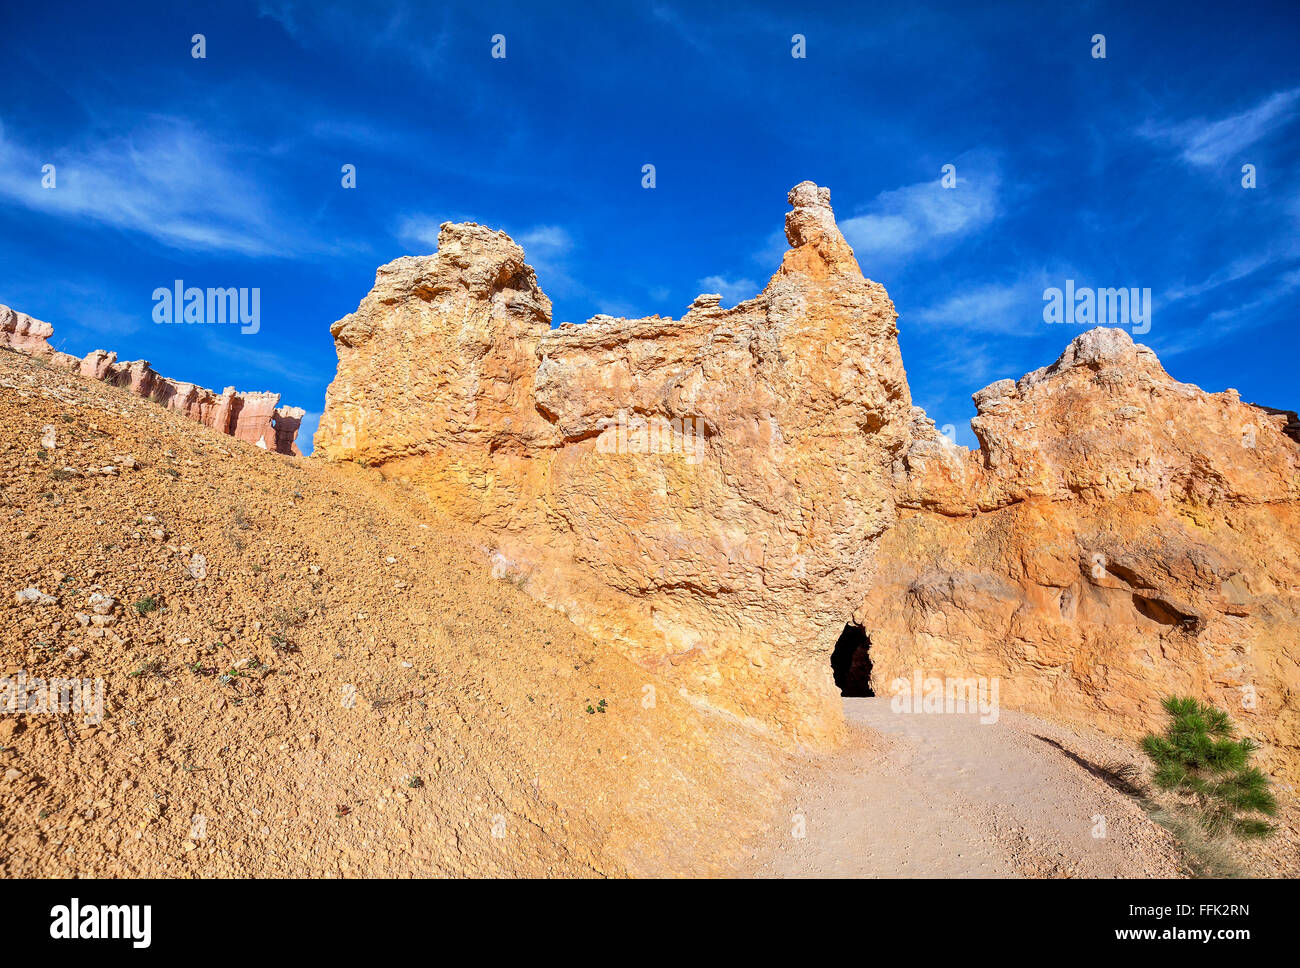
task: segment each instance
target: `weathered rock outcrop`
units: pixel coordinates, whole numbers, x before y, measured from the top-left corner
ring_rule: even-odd
[[[1082,333],[1054,365],[976,393],[978,452],[947,443],[911,401],[896,342],[895,310],[883,288],[865,280],[834,222],[827,191],[805,182],[791,191],[783,265],[759,296],[724,311],[717,296],[700,296],[681,320],[597,318],[551,330],[551,308],[520,248],[503,234],[472,224],[442,226],[438,254],[386,264],[356,312],[333,324],[339,365],[316,439],[318,454],[368,464],[423,487],[436,505],[480,536],[498,577],[510,578],[645,665],[669,673],[687,694],[806,742],[834,740],[840,724],[828,653],[850,616],[868,632],[873,682],[881,693],[897,678],[999,678],[1001,704],[1134,737],[1161,723],[1160,697],[1188,692],[1228,708],[1266,747],[1263,760],[1282,775],[1300,780],[1300,489],[1294,415],[1242,403],[1233,390],[1213,395],[1171,379],[1152,352],[1116,329]]]
[[[53,333],[53,326],[48,323],[18,312],[0,304],[0,346],[30,355],[45,357],[53,355],[55,351],[48,343],[48,339]]]
[[[1235,390],[1212,394],[1170,378],[1152,352],[1118,329],[1096,329],[1076,337],[1056,363],[1019,379],[1000,381],[975,394],[978,452],[951,445],[918,410],[910,446],[894,467],[900,520],[880,544],[878,579],[856,616],[870,637],[875,689],[886,695],[895,679],[999,677],[1002,705],[1133,737],[1161,725],[1160,698],[1173,692],[1196,695],[1226,708],[1250,734],[1266,742],[1264,762],[1294,782],[1300,777],[1300,446],[1285,433],[1289,417],[1240,402]]]
[[[379,269],[374,287],[357,310],[332,326],[340,361],[316,438],[317,452],[336,460],[355,460],[418,483],[444,511],[483,529],[496,569],[645,665],[670,675],[688,695],[804,742],[833,742],[841,727],[840,705],[829,674],[829,651],[873,577],[875,544],[894,519],[890,468],[906,446],[911,406],[896,339],[895,310],[883,288],[865,280],[833,217],[827,190],[806,182],[792,190],[785,231],[791,247],[763,293],[728,310],[713,296],[700,296],[683,318],[596,319],[551,330],[551,307],[517,245],[508,236],[474,224],[443,224],[436,256],[400,259]]]
[[[148,398],[220,432],[283,454],[300,454],[295,438],[306,411],[300,408],[278,406],[280,394],[264,392],[238,393],[234,387],[227,387],[220,393],[189,383],[178,382],[157,374],[147,361],[118,362],[116,353],[95,349],[83,359],[56,350],[47,342],[53,333],[52,325],[0,305],[0,346],[48,361],[51,365],[77,372],[83,376],[125,388],[139,396]]]

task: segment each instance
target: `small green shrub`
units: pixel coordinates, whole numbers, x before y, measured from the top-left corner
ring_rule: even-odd
[[[1189,697],[1170,696],[1161,703],[1171,719],[1163,735],[1148,734],[1142,741],[1142,748],[1155,764],[1152,780],[1158,788],[1190,795],[1198,806],[1204,826],[1212,834],[1231,832],[1242,838],[1265,837],[1274,832],[1275,827],[1256,815],[1275,816],[1278,804],[1269,790],[1269,780],[1258,768],[1250,765],[1249,760],[1260,746],[1249,738],[1236,738],[1236,728],[1226,712]]]

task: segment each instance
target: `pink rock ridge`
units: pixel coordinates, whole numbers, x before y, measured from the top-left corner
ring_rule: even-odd
[[[52,325],[0,304],[0,347],[46,360],[52,365],[79,373],[83,376],[128,389],[135,395],[148,398],[222,433],[281,454],[301,455],[295,439],[306,410],[279,406],[280,395],[272,392],[238,392],[232,386],[218,393],[191,383],[179,382],[157,374],[146,360],[119,362],[116,353],[95,349],[83,359],[55,350],[48,341],[53,332]]]

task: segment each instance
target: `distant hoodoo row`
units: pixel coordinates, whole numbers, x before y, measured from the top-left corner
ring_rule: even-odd
[[[129,390],[136,395],[150,399],[220,432],[278,453],[299,455],[296,439],[305,409],[279,406],[280,395],[272,392],[238,392],[232,386],[219,393],[190,383],[179,382],[157,374],[147,361],[118,362],[116,353],[95,349],[83,359],[56,350],[47,342],[54,332],[51,325],[0,304],[0,346],[48,361],[52,365]]]

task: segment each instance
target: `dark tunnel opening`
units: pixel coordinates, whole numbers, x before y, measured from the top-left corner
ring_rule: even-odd
[[[831,659],[834,681],[843,697],[873,697],[874,693],[871,684],[870,640],[862,626],[851,623],[845,626],[835,645]]]

